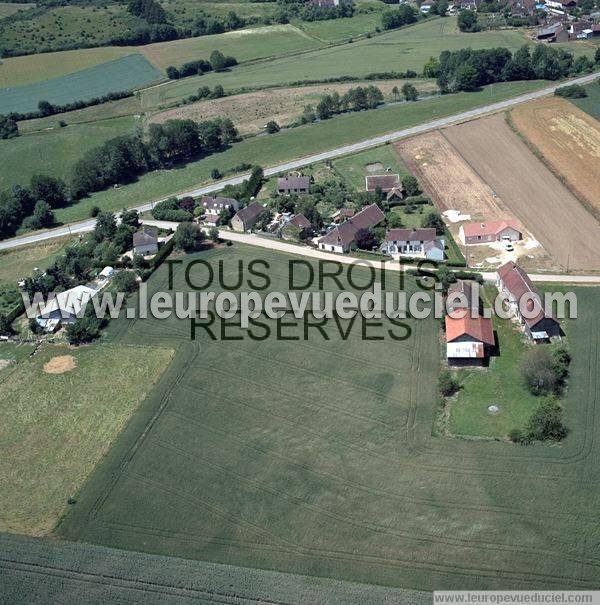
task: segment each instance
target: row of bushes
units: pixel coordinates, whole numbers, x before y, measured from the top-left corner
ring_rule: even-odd
[[[206,72],[213,71],[220,72],[238,64],[236,58],[232,56],[226,56],[217,50],[213,50],[208,60],[201,59],[185,63],[179,67],[171,66],[167,67],[166,72],[169,79],[178,79],[195,75],[201,75]]]

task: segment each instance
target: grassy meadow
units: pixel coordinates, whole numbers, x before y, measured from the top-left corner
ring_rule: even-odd
[[[177,100],[196,93],[199,86],[221,84],[226,90],[255,89],[271,86],[279,86],[298,81],[320,79],[350,75],[360,77],[376,72],[413,70],[420,74],[424,64],[430,56],[437,56],[444,50],[455,50],[466,47],[483,48],[502,46],[515,50],[527,42],[522,33],[516,30],[494,31],[466,34],[458,31],[455,18],[433,19],[404,28],[354,42],[316,50],[298,56],[282,57],[272,61],[237,67],[226,73],[211,73],[170,83],[161,87],[147,90],[143,94],[144,107],[153,107]]]
[[[141,55],[135,53],[108,62],[42,82],[0,90],[0,113],[7,114],[11,112],[30,112],[37,111],[39,101],[44,100],[56,105],[62,105],[80,100],[86,101],[95,97],[101,97],[111,92],[125,91],[148,85],[163,78],[162,74]]]
[[[3,454],[0,464],[0,483],[5,486],[0,495],[0,531],[37,535],[46,534],[52,529],[67,506],[67,500],[75,495],[131,416],[170,362],[173,352],[170,348],[96,346],[77,348],[46,346],[32,358],[23,358],[0,378],[0,404],[3,420],[0,430],[0,442]],[[44,365],[56,356],[73,356],[76,368],[61,374],[45,373]],[[0,358],[13,356],[14,352],[0,344]]]
[[[88,123],[72,124],[63,128],[56,126],[51,130],[38,131],[13,139],[0,141],[0,164],[4,168],[0,173],[0,189],[5,189],[14,184],[26,185],[33,174],[45,174],[67,178],[70,174],[71,168],[84,152],[100,145],[109,138],[133,132],[137,121],[133,116],[116,118]]]
[[[302,328],[281,325],[281,336],[298,340],[277,339],[275,321],[259,319],[274,331],[265,339],[265,327],[253,329],[260,342],[230,325],[223,339],[217,326],[215,341],[201,328],[192,342],[189,320],[120,320],[112,322],[107,337],[114,348],[138,345],[177,349],[176,358],[88,482],[56,531],[63,538],[121,548],[249,567],[418,589],[567,588],[594,588],[598,583],[600,544],[595,503],[599,495],[597,432],[600,428],[598,405],[598,297],[595,289],[578,289],[580,318],[566,326],[573,351],[572,379],[564,404],[571,433],[561,447],[522,446],[496,441],[472,441],[431,436],[438,400],[436,384],[440,361],[439,321],[409,319],[409,340],[364,340],[356,326],[343,339],[334,320],[324,324],[324,335],[313,327],[305,340]],[[218,263],[228,284],[240,276],[238,262],[266,261],[271,282],[266,291],[288,291],[288,256],[236,244],[188,257],[213,263],[215,280],[207,289],[220,293]],[[150,279],[150,294],[165,289],[168,271],[165,265]],[[174,267],[175,290],[188,290],[183,281],[186,265]],[[390,325],[386,319],[381,326],[367,328],[367,336],[380,336]],[[205,279],[207,270],[196,266],[190,273],[193,280]],[[417,284],[408,276],[404,289],[414,292]],[[398,291],[397,274],[385,288]],[[338,292],[338,286],[326,282],[323,290]],[[308,276],[305,266],[297,278]]]
[[[18,247],[13,249],[0,251],[0,284],[5,283],[14,284],[25,277],[32,275],[36,267],[42,270],[46,269],[69,242],[71,238],[55,238],[35,245]]]
[[[243,141],[222,152],[175,169],[156,171],[143,176],[135,183],[119,188],[96,193],[67,208],[56,211],[58,221],[66,222],[85,218],[94,204],[108,210],[116,210],[162,198],[210,181],[211,170],[216,167],[224,174],[244,162],[260,164],[264,167],[382,134],[507,98],[542,87],[545,83],[537,81],[497,84],[475,93],[463,93],[425,99],[416,103],[391,105],[380,109],[337,116],[329,120],[315,124],[282,131],[274,135],[255,137]]]

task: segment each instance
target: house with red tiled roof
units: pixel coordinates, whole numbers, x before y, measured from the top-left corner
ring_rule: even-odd
[[[318,240],[318,247],[322,250],[341,253],[347,252],[352,244],[355,240],[357,232],[362,229],[369,229],[375,226],[384,220],[385,216],[377,204],[373,204],[364,208],[348,220],[333,228],[324,236]]]
[[[518,222],[511,218],[498,221],[482,222],[471,222],[461,225],[459,229],[459,239],[465,245],[485,243],[490,243],[496,241],[501,241],[514,242],[522,239],[522,231]]]
[[[475,317],[465,309],[451,313],[445,317],[446,339],[446,351],[449,364],[456,365],[482,365],[490,355],[495,345],[495,340],[491,318]]]
[[[538,290],[533,284],[525,271],[515,263],[511,261],[498,268],[496,283],[499,291],[504,297],[509,308],[524,327],[526,334],[535,341],[544,341],[554,337],[560,336],[560,324],[553,316],[551,312],[544,309],[544,302]]]

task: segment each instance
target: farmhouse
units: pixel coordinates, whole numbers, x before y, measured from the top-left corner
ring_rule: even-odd
[[[386,217],[376,203],[366,207],[345,222],[335,227],[324,236],[318,240],[318,245],[321,250],[343,253],[348,251],[351,245],[355,240],[356,235],[359,230],[371,228],[378,224]]]
[[[557,320],[550,314],[545,312],[541,295],[524,270],[513,262],[510,261],[498,269],[496,284],[500,293],[504,295],[509,308],[523,325],[528,336],[535,341],[543,341],[560,335],[560,326]]]
[[[382,246],[382,251],[392,256],[400,255],[418,257],[441,261],[444,259],[444,239],[436,240],[436,230],[432,228],[425,228],[423,229],[392,229],[387,231],[384,244]]]
[[[482,365],[490,355],[495,343],[492,322],[491,318],[473,317],[467,312],[456,312],[445,317],[446,339],[446,348],[448,363],[454,365]]]
[[[133,234],[133,248],[134,254],[145,256],[158,253],[158,233],[156,229],[151,227],[143,226],[142,228]]]
[[[449,286],[448,291],[446,305],[448,314],[463,310],[472,315],[479,315],[481,308],[479,296],[479,285],[475,282],[471,280],[459,280]]]
[[[400,178],[398,174],[389,174],[387,175],[370,175],[365,177],[366,190],[372,192],[379,188],[380,188],[383,193],[388,193],[394,189],[400,188]]]
[[[522,234],[518,222],[514,219],[506,219],[501,221],[481,222],[471,222],[460,226],[459,231],[459,238],[464,245],[487,243],[498,241],[503,241],[512,242],[522,239]]]
[[[264,210],[263,206],[259,202],[254,202],[238,211],[231,221],[232,228],[236,231],[246,231],[254,225]]]
[[[295,214],[290,220],[285,223],[281,229],[281,234],[284,239],[300,239],[305,237],[311,233],[312,229],[311,222],[302,214]]]
[[[36,318],[36,323],[43,329],[48,332],[53,332],[62,324],[72,323],[79,317],[83,315],[85,307],[91,298],[95,295],[97,291],[87,286],[81,285],[66,291],[56,294],[56,296],[48,299],[47,303],[40,306],[40,312]]]
[[[296,194],[301,195],[310,193],[310,177],[306,176],[299,176],[297,177],[282,177],[277,179],[277,194],[284,195]]]

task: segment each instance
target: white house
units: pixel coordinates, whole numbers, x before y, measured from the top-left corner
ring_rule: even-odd
[[[408,256],[424,258],[441,261],[444,260],[444,251],[445,243],[443,239],[436,239],[436,232],[435,228],[407,229],[398,228],[387,231],[385,241],[382,246],[382,251],[392,256]]]

